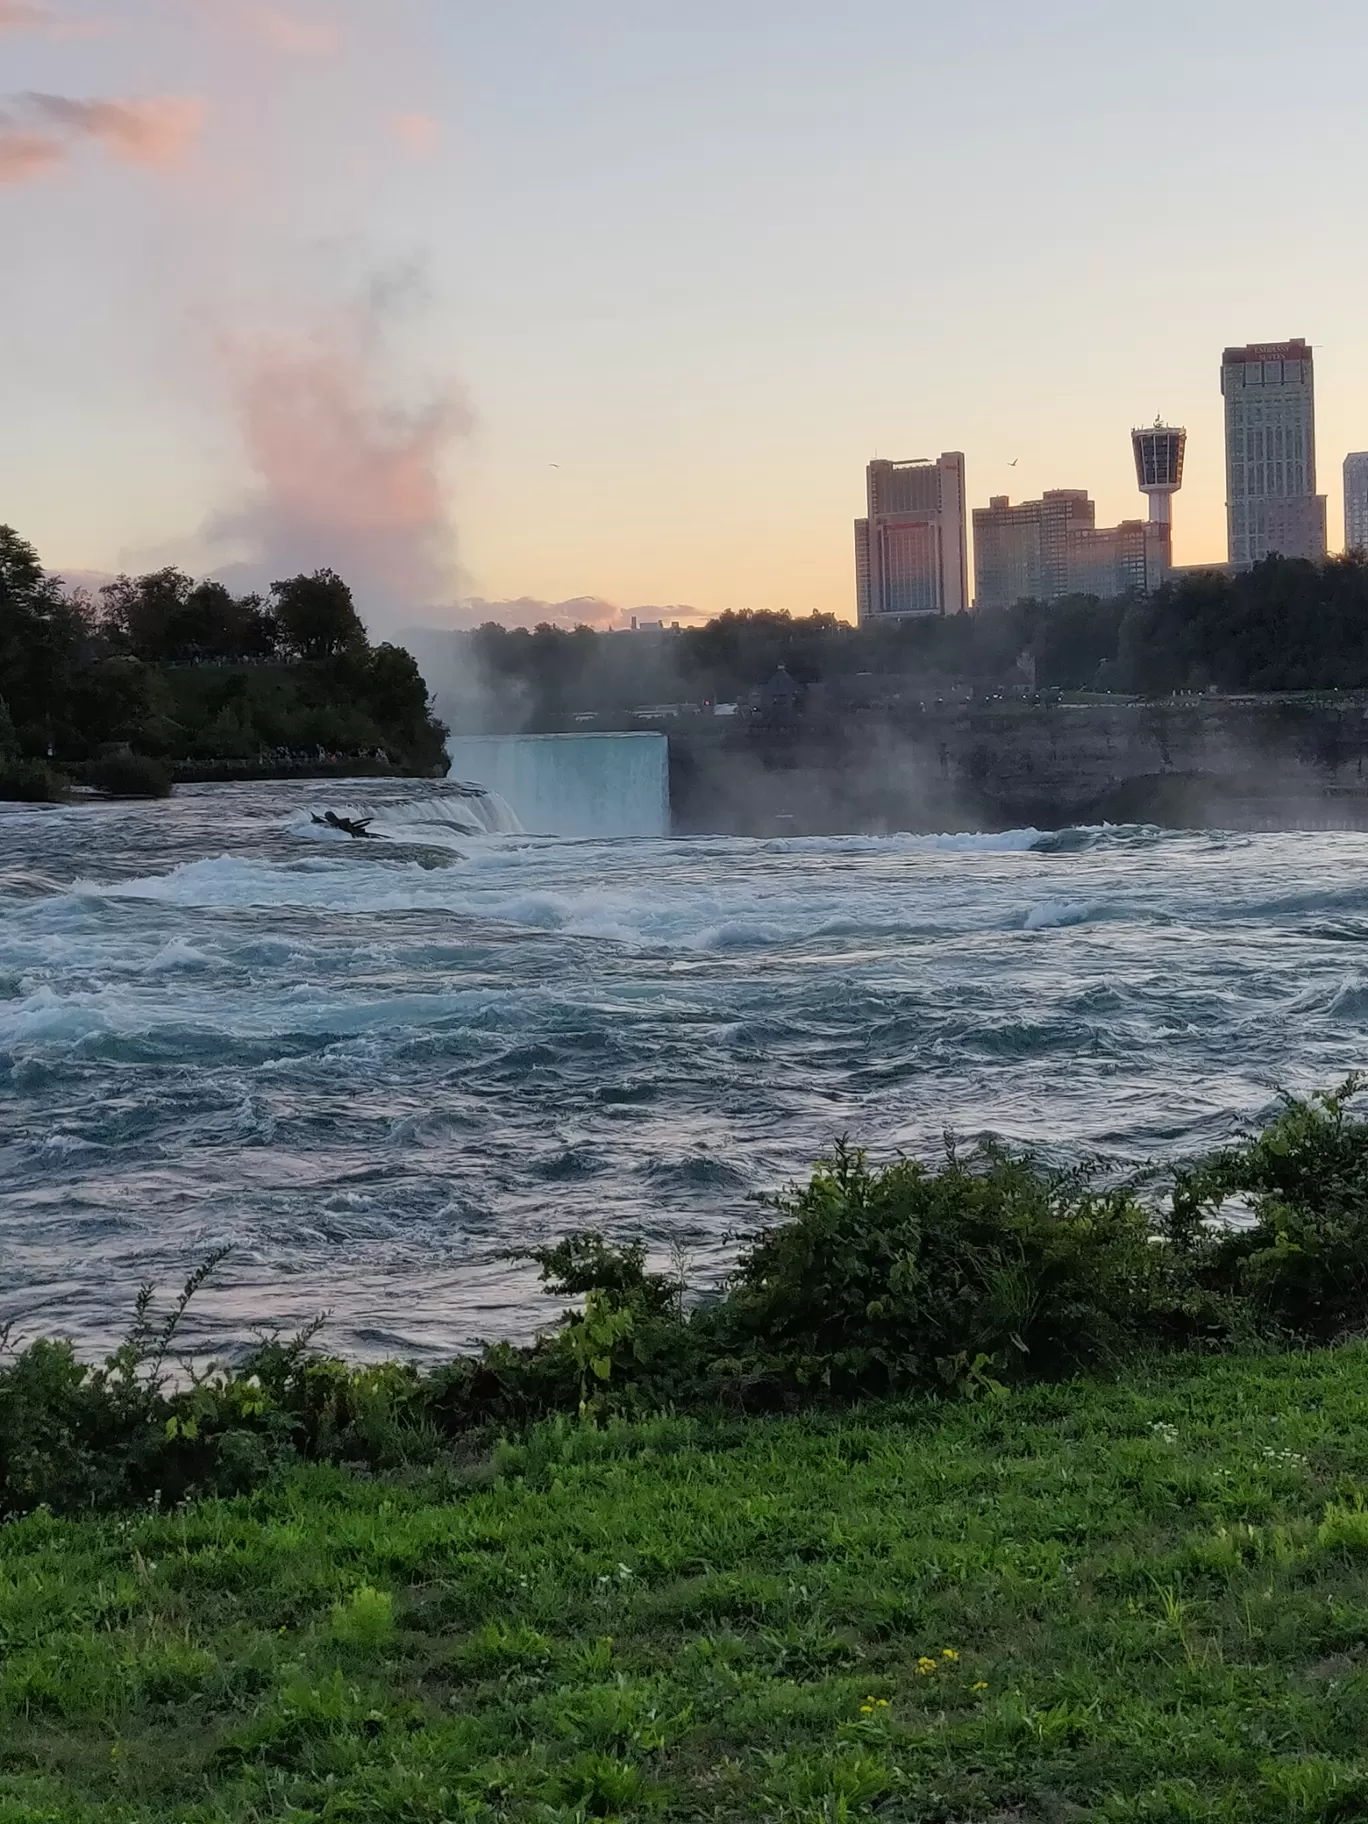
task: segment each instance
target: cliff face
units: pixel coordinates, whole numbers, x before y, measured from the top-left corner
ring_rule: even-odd
[[[1357,700],[1252,698],[1144,702],[1118,699],[1081,703],[993,703],[937,709],[898,722],[873,718],[717,729],[708,725],[671,739],[671,788],[676,827],[685,832],[806,833],[1062,826],[1097,821],[1148,821],[1176,826],[1368,828],[1368,705]]]

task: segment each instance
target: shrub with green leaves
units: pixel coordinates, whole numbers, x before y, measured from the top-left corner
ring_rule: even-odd
[[[59,802],[69,795],[70,783],[64,774],[43,761],[6,756],[0,752],[0,801],[31,803]]]
[[[1301,1341],[1321,1344],[1368,1327],[1368,1123],[1351,1115],[1349,1105],[1364,1084],[1356,1076],[1336,1090],[1304,1098],[1286,1097],[1280,1114],[1260,1132],[1240,1144],[1223,1149],[1178,1175],[1167,1230],[1201,1285],[1247,1308],[1254,1322]],[[1234,1200],[1253,1218],[1245,1227],[1219,1221]]]
[[[111,796],[138,798],[165,798],[172,792],[172,776],[161,762],[145,755],[132,753],[115,753],[93,762],[85,769],[86,782],[99,791]]]
[[[783,1219],[743,1254],[728,1299],[714,1316],[718,1334],[748,1366],[846,1394],[881,1394],[921,1386],[989,1385],[994,1378],[1048,1377],[1118,1356],[1149,1331],[1173,1302],[1167,1262],[1145,1210],[1127,1191],[1095,1189],[1083,1175],[1052,1172],[993,1146],[965,1159],[950,1145],[938,1169],[908,1159],[874,1171],[863,1152],[842,1144],[805,1186],[776,1201]]]
[[[736,1407],[749,1410],[910,1393],[997,1397],[1007,1382],[1054,1379],[1160,1346],[1217,1347],[1283,1337],[1319,1344],[1368,1327],[1368,1124],[1349,1113],[1353,1082],[1334,1094],[1291,1101],[1263,1132],[1181,1171],[1161,1220],[1127,1187],[1103,1186],[1095,1174],[1058,1172],[994,1146],[963,1156],[951,1146],[936,1167],[904,1159],[879,1169],[844,1143],[799,1187],[772,1202],[778,1219],[744,1250],[726,1290],[689,1308],[680,1279],[648,1270],[645,1247],[580,1232],[530,1254],[550,1295],[576,1301],[531,1345],[501,1343],[427,1371],[399,1363],[353,1366],[315,1350],[316,1325],[289,1339],[262,1339],[233,1364],[199,1371],[172,1353],[186,1307],[217,1261],[194,1273],[165,1321],[144,1287],[126,1341],[100,1366],[82,1363],[69,1343],[41,1340],[0,1355],[0,1517],[46,1505],[65,1512],[253,1490],[288,1465],[324,1461],[384,1473],[417,1466],[453,1467],[475,1440],[551,1417],[597,1423],[616,1417]],[[1236,1230],[1215,1221],[1232,1196],[1247,1200],[1252,1224]]]

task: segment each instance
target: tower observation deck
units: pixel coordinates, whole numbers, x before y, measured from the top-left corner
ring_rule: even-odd
[[[1185,429],[1167,426],[1157,420],[1153,427],[1133,430],[1132,439],[1139,489],[1148,497],[1150,523],[1172,525],[1172,498],[1182,484],[1187,433]]]

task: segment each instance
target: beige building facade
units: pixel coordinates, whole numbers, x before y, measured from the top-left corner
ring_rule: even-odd
[[[860,623],[967,612],[969,604],[965,459],[961,452],[948,452],[935,461],[873,461],[867,467],[867,516],[855,522],[857,612]]]
[[[1108,599],[1133,591],[1146,593],[1161,584],[1171,568],[1171,531],[1167,522],[1132,520],[1115,527],[1097,528],[1095,505],[1085,490],[1063,489],[1047,491],[1039,500],[1014,504],[1004,496],[973,512],[976,591],[975,610],[1002,610],[1022,600],[1055,601],[1072,594],[1086,594]]]
[[[1221,377],[1225,414],[1229,563],[1244,569],[1272,554],[1317,560],[1326,555],[1326,498],[1317,494],[1313,351],[1303,339],[1226,348],[1223,355]]]

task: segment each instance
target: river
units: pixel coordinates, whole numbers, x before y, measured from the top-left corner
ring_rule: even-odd
[[[659,1258],[678,1252],[696,1284],[712,1283],[763,1209],[754,1199],[799,1175],[843,1132],[878,1154],[934,1152],[944,1129],[1038,1145],[1051,1158],[1169,1159],[1213,1142],[1269,1109],[1278,1088],[1329,1085],[1368,1059],[1368,837],[1349,834],[1232,835],[1133,828],[880,839],[567,841],[430,828],[424,803],[378,813],[390,838],[357,843],[311,822],[324,805],[373,814],[396,786],[329,784],[184,788],[165,804],[0,808],[0,1317],[102,1348],[119,1334],[144,1279],[172,1289],[211,1249],[233,1249],[187,1332],[197,1347],[223,1347],[259,1324],[291,1327],[327,1310],[326,1343],[343,1354],[439,1358],[479,1337],[522,1336],[553,1312],[509,1250],[583,1224],[645,1237]]]

